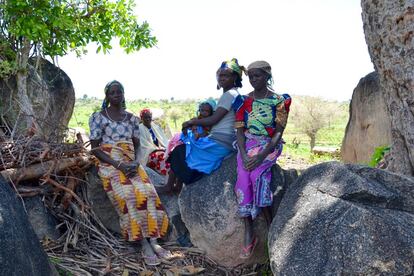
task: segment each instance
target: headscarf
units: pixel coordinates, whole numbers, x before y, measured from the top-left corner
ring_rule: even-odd
[[[198,117],[200,115],[199,112],[201,105],[206,104],[210,105],[212,109],[213,113],[215,111],[216,107],[216,102],[213,98],[209,98],[199,103],[197,113],[196,113]]]
[[[150,109],[149,108],[145,108],[141,110],[140,113],[140,117],[142,121],[143,116],[147,114],[153,115],[152,114],[152,113]]]
[[[109,107],[109,102],[106,98],[106,95],[110,88],[115,85],[119,86],[123,94],[124,94],[124,88],[122,84],[118,81],[116,80],[114,80],[106,84],[104,91],[105,95],[105,99],[103,101],[101,109],[103,110]],[[122,108],[125,109],[126,109],[125,97],[122,103]]]
[[[218,70],[218,72],[222,69],[230,69],[234,72],[236,73],[241,77],[243,72],[245,72],[245,70],[244,66],[240,66],[237,59],[235,58],[234,58],[229,61],[223,61],[221,65]]]
[[[269,76],[268,83],[270,87],[273,83],[273,78],[271,70],[271,67],[269,63],[265,61],[261,60],[260,61],[256,61],[252,63],[248,66],[247,71],[251,70],[252,69],[260,69],[267,73]]]

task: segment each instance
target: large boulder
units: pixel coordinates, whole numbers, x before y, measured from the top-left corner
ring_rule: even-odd
[[[341,155],[344,162],[349,163],[356,163],[365,164],[369,162],[376,148],[380,146],[390,145],[391,141],[391,131],[390,120],[384,100],[384,93],[380,87],[378,73],[372,72],[360,80],[357,86],[354,90],[350,106],[349,118],[342,144],[341,151]]]
[[[208,256],[222,266],[230,267],[234,267],[241,264],[249,264],[264,263],[267,259],[266,244],[266,240],[268,229],[267,223],[262,215],[257,218],[254,222],[254,231],[259,240],[253,255],[247,261],[239,258],[244,238],[244,226],[243,221],[237,214],[238,205],[234,191],[234,186],[237,177],[236,168],[236,159],[233,155],[230,159],[224,160],[222,165],[218,170],[196,182],[189,185],[184,185],[183,189],[179,197],[179,204],[182,218],[191,235],[191,241],[199,248],[205,251]],[[296,172],[284,171],[275,165],[272,169],[273,174],[272,185],[272,189],[275,193],[273,211],[275,213],[286,186],[294,180],[297,176]]]
[[[345,165],[335,162],[330,162],[317,165],[306,170],[286,192],[269,231],[269,252],[272,272],[277,275],[412,275],[414,263],[414,179],[390,173],[384,170],[374,169],[359,165]]]
[[[50,264],[47,256],[42,247],[29,221],[21,201],[12,190],[4,178],[0,176],[0,192],[1,196],[0,205],[0,265],[0,275],[14,275],[18,276],[23,275],[31,275],[35,276],[54,275],[55,271]]]
[[[47,137],[53,136],[59,138],[62,134],[67,126],[72,114],[75,102],[75,92],[71,81],[65,72],[48,61],[40,58],[37,71],[35,69],[37,60],[31,60],[29,67],[27,85],[27,89],[30,102],[33,107],[34,114],[40,126],[42,133]],[[11,77],[7,79],[0,79],[0,113],[7,121],[11,127],[15,126],[21,131],[26,131],[26,127],[23,123],[25,121],[21,114],[19,115],[20,110],[18,100],[16,97],[17,85],[15,77]]]

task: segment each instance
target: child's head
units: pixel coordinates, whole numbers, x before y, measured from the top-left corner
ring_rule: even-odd
[[[213,114],[216,104],[215,100],[211,98],[208,99],[200,103],[198,108],[198,112],[199,117],[203,118],[211,116]]]
[[[211,116],[213,113],[213,108],[210,104],[206,103],[201,103],[199,106],[199,111],[198,109],[199,116],[203,118]]]

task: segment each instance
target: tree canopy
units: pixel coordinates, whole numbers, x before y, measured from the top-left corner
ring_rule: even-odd
[[[26,0],[0,0],[0,75],[12,74],[18,70],[25,69],[27,58],[32,55],[41,56],[48,56],[52,58],[65,55],[70,51],[74,51],[79,55],[84,53],[87,45],[92,42],[97,43],[97,52],[107,53],[112,48],[111,43],[114,38],[118,38],[120,46],[128,53],[143,48],[148,48],[156,45],[156,38],[150,34],[149,25],[144,21],[140,24],[134,13],[134,0],[38,0],[34,1]]]

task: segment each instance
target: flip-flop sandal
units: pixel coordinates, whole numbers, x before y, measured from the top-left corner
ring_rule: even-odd
[[[174,256],[170,251],[163,248],[155,250],[154,250],[157,256],[162,259],[166,260],[170,260],[175,257]]]
[[[142,256],[146,265],[151,266],[156,266],[161,264],[161,262],[157,255],[155,254],[151,256],[147,256],[144,254],[142,254]]]
[[[242,247],[242,251],[239,256],[242,259],[249,259],[252,254],[256,246],[258,241],[257,237],[254,237],[251,243],[245,247]]]

